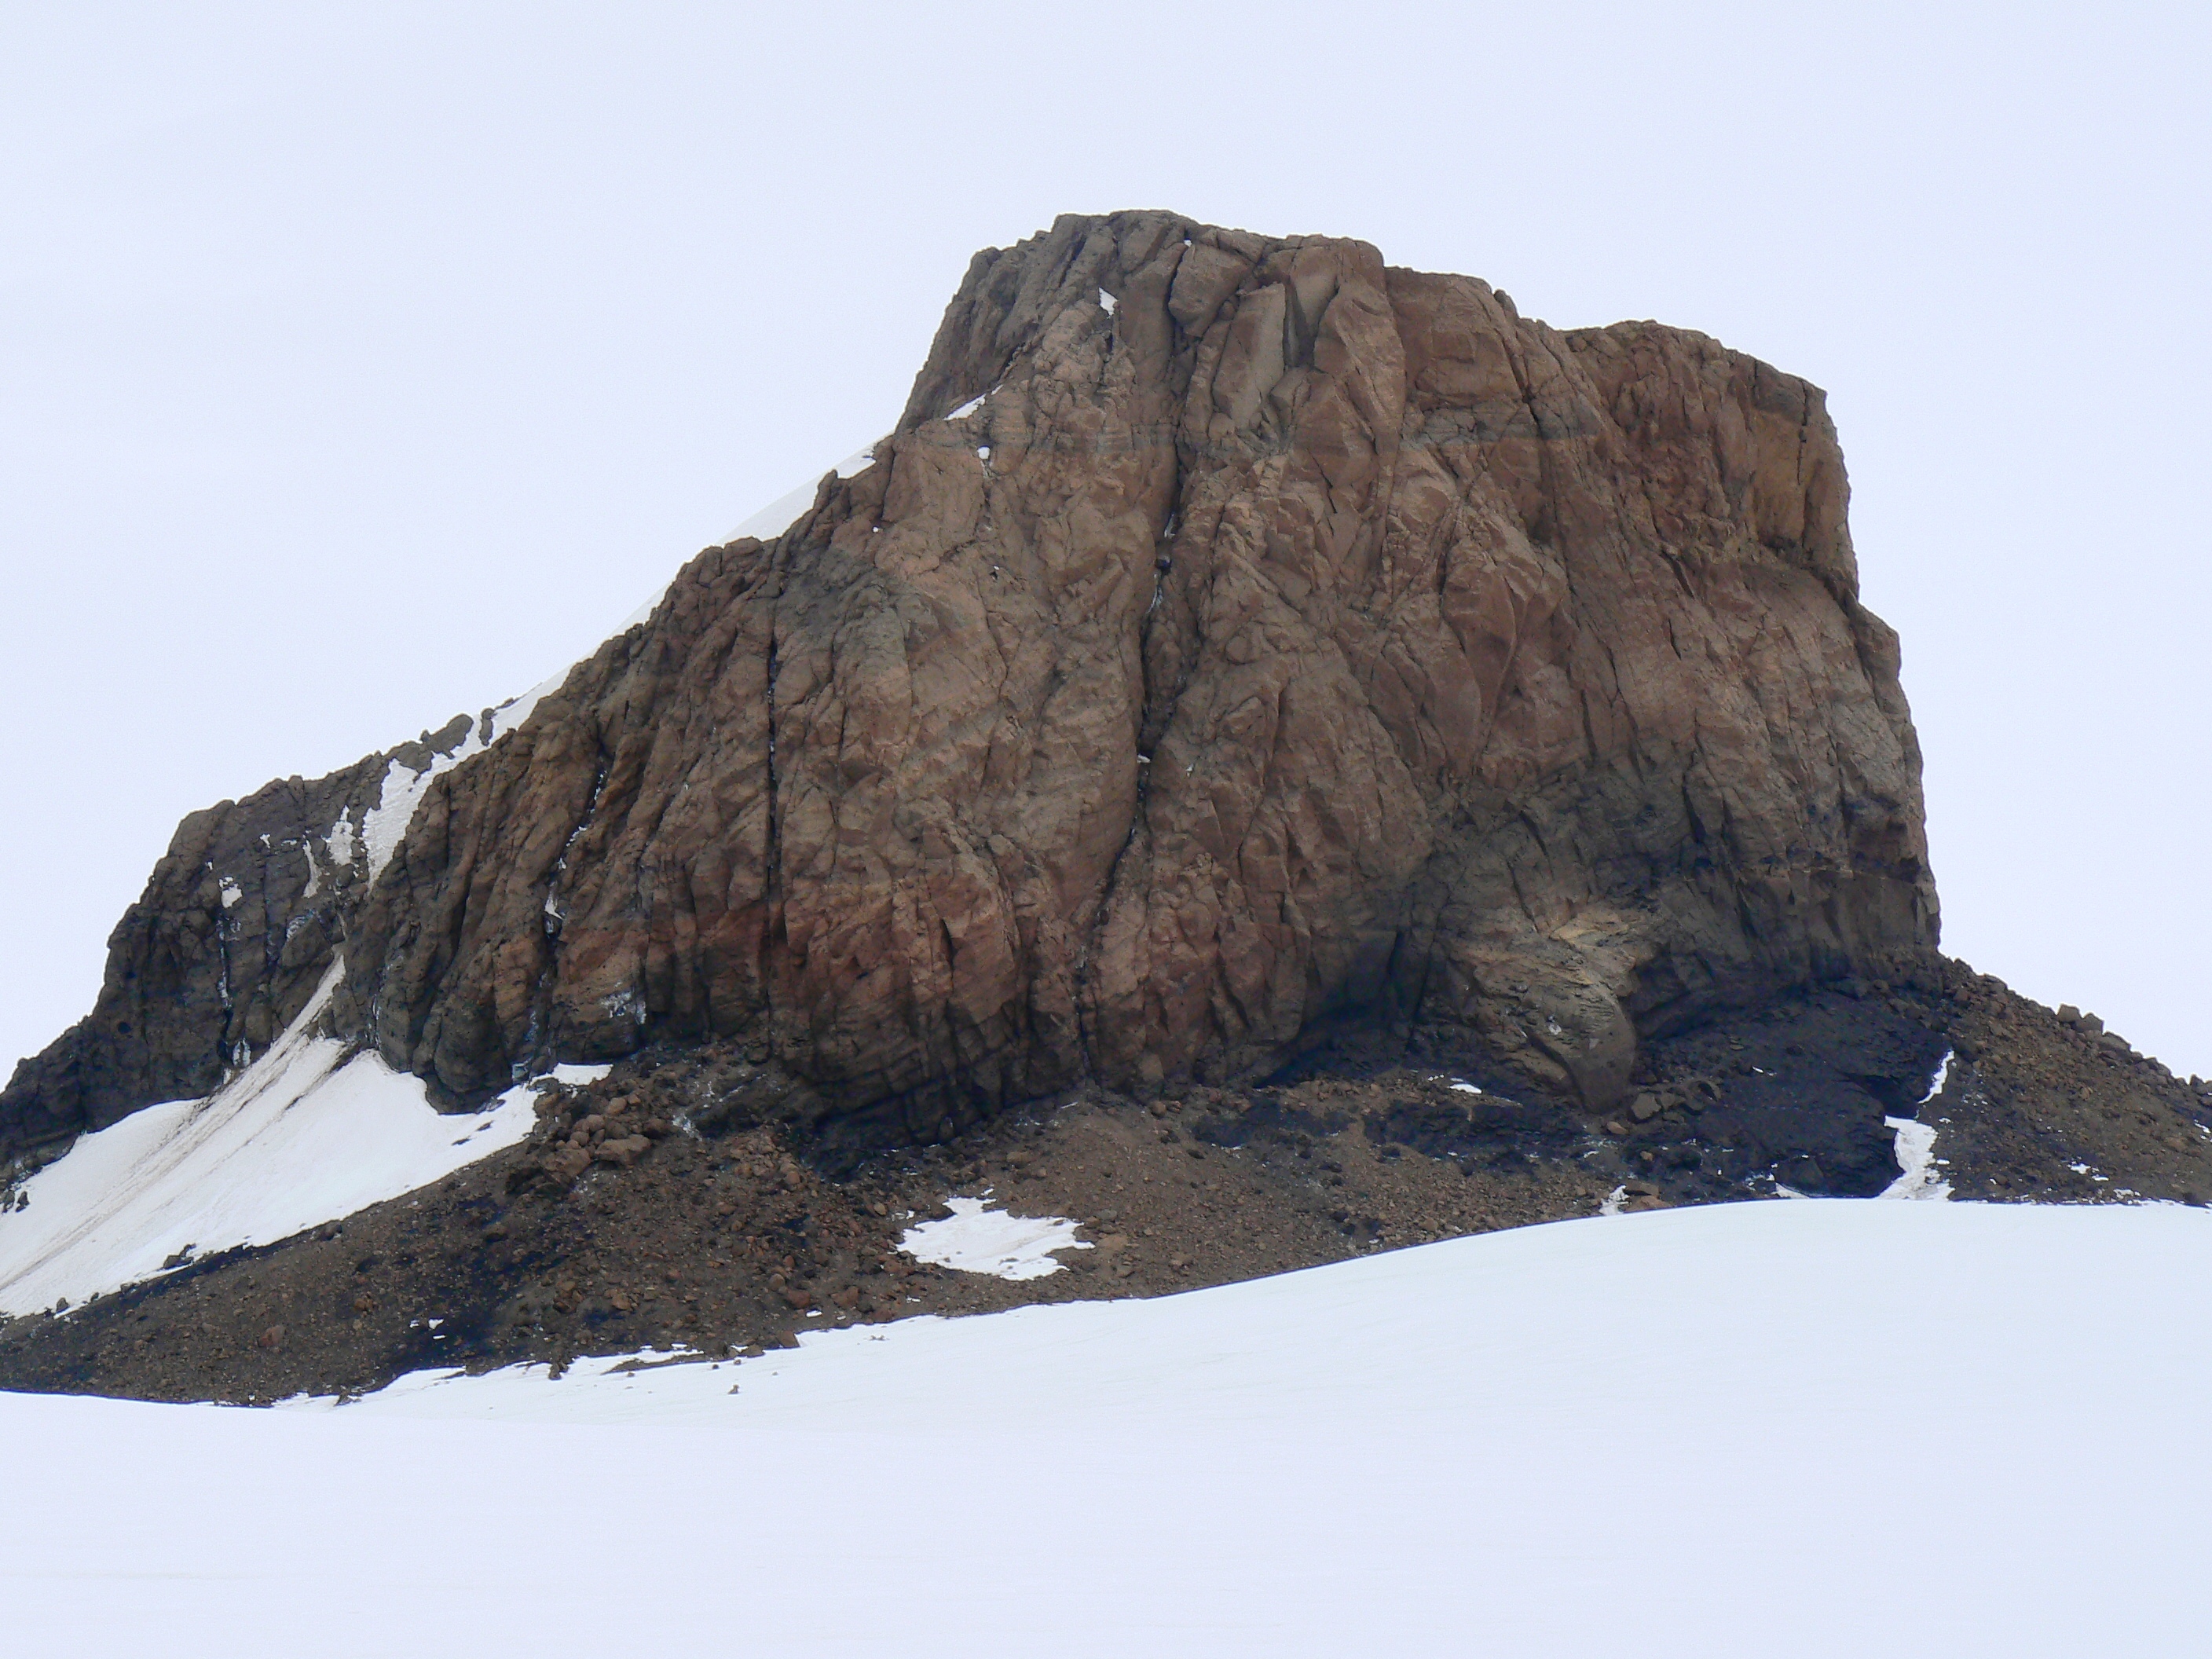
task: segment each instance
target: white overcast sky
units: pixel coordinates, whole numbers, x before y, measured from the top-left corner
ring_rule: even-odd
[[[0,27],[0,655],[9,714],[0,743],[0,1068],[88,1008],[112,928],[186,811],[291,774],[312,776],[527,688],[597,642],[702,544],[888,428],[972,251],[1021,239],[1062,212],[1152,205],[1261,232],[1356,234],[1396,264],[1481,275],[1561,326],[1647,317],[1704,331],[1826,386],[1850,465],[1864,596],[1903,633],[1949,951],[2045,1001],[2075,1000],[2179,1072],[2210,1073],[2211,656],[2208,13],[2203,6],[1252,5],[119,5],[2,3]]]

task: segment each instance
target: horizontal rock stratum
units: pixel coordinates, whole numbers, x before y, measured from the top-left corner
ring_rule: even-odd
[[[895,430],[778,537],[708,548],[680,572],[657,607],[544,694],[308,784],[295,779],[190,817],[115,934],[98,1005],[0,1095],[0,1151],[47,1146],[152,1102],[205,1093],[338,978],[321,1018],[462,1101],[556,1060],[605,1060],[655,1041],[732,1040],[786,1079],[801,1115],[864,1138],[929,1137],[1088,1077],[1125,1089],[1268,1067],[1346,1020],[1453,1030],[1595,1109],[1620,1098],[1640,1039],[1821,980],[1924,975],[1938,938],[1919,775],[1893,632],[1859,604],[1841,454],[1819,389],[1696,334],[1645,323],[1556,331],[1478,279],[1399,270],[1355,240],[1262,237],[1139,211],[1060,219],[1048,233],[972,262]]]

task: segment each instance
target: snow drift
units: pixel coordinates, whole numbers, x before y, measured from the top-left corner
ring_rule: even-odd
[[[151,1277],[197,1255],[280,1240],[420,1188],[527,1135],[535,1118],[530,1087],[518,1085],[477,1115],[447,1116],[434,1110],[419,1079],[393,1071],[372,1052],[347,1056],[346,1044],[314,1030],[340,971],[334,964],[311,1004],[270,1050],[210,1097],[145,1108],[106,1129],[80,1137],[68,1153],[24,1183],[21,1207],[0,1212],[0,1315],[20,1315],[76,1303]],[[605,1067],[563,1067],[565,1081],[605,1073]]]

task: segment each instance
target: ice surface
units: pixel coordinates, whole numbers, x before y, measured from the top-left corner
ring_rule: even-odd
[[[1117,307],[1117,301],[1115,297],[1102,288],[1097,290],[1097,300],[1101,309],[1109,316],[1113,315]]]
[[[526,1135],[535,1118],[531,1093],[519,1085],[477,1115],[441,1115],[430,1106],[420,1079],[392,1070],[372,1052],[344,1062],[345,1044],[312,1032],[342,972],[335,963],[301,1018],[260,1058],[208,1098],[149,1106],[76,1142],[69,1152],[27,1182],[27,1206],[0,1216],[0,1313],[22,1314],[86,1298],[156,1274],[181,1251],[204,1255],[241,1244],[268,1243],[421,1187]]]
[[[1090,1249],[1093,1246],[1075,1237],[1079,1224],[1060,1217],[1019,1218],[988,1206],[985,1200],[956,1197],[946,1200],[950,1218],[919,1224],[902,1233],[900,1248],[920,1261],[1018,1281],[1047,1276],[1064,1268],[1050,1252],[1065,1249]]]
[[[548,1659],[728,1649],[769,1656],[889,1654],[988,1659],[1378,1655],[1639,1656],[2154,1655],[2202,1650],[2202,1474],[2212,1463],[2202,1382],[2212,1370],[2212,1218],[2191,1210],[1836,1202],[1714,1206],[1494,1233],[1210,1291],[817,1333],[757,1360],[615,1372],[603,1361],[450,1382],[427,1376],[352,1404],[264,1412],[58,1397],[0,1396],[10,1499],[0,1510],[14,1651],[188,1658],[528,1654]]]

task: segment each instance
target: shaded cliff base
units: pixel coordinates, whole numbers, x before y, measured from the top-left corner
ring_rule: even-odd
[[[861,1156],[825,1146],[778,1122],[775,1094],[740,1054],[717,1048],[641,1055],[587,1089],[547,1093],[537,1135],[430,1187],[276,1246],[222,1255],[83,1307],[0,1325],[0,1388],[234,1401],[368,1389],[423,1365],[487,1366],[655,1347],[720,1352],[792,1342],[799,1330],[923,1313],[962,1315],[1034,1302],[1171,1293],[1452,1236],[1632,1207],[1882,1191],[1899,1173],[1887,1116],[1915,1116],[1936,1129],[1934,1171],[1963,1199],[2037,1202],[2205,1201],[2212,1189],[2212,1097],[2084,1022],[2068,1020],[1952,962],[1937,992],[1860,984],[1784,1000],[1651,1046],[1639,1063],[1636,1103],[1601,1122],[1468,1054],[1357,1029],[1273,1079],[1135,1099],[1095,1089],[1073,1091],[924,1152]],[[918,1264],[897,1249],[901,1232],[954,1196],[989,1194],[1018,1213],[1074,1217],[1091,1249],[1063,1252],[1067,1271],[1018,1283]],[[1920,1100],[1948,1053],[1941,1091]]]

